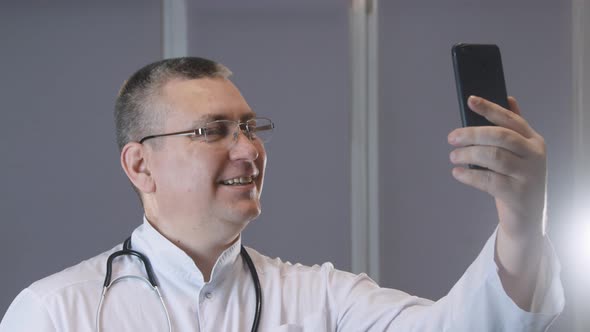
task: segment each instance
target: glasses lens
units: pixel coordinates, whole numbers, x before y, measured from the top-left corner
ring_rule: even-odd
[[[207,142],[212,143],[221,142],[228,138],[232,136],[233,127],[235,127],[235,122],[231,121],[223,120],[218,120],[220,121],[215,121],[207,123],[205,127],[205,137]]]
[[[229,120],[218,120],[207,123],[205,127],[205,138],[208,143],[219,144],[224,146],[231,145],[238,137],[239,129],[252,140],[267,142],[271,137],[274,127],[272,121],[266,118],[255,118],[247,121],[239,126],[237,122]]]
[[[264,118],[256,118],[248,121],[247,123],[248,129],[252,139],[257,139],[263,142],[268,142],[272,136],[274,125],[270,119]]]

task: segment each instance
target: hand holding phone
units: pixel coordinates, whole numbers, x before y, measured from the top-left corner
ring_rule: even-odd
[[[544,242],[547,162],[545,141],[522,116],[516,100],[507,98],[499,50],[496,45],[476,45],[458,44],[453,47],[453,62],[463,125],[468,127],[454,129],[448,136],[449,143],[455,148],[448,157],[455,166],[452,171],[453,177],[460,182],[492,195],[495,200],[499,223],[496,239],[496,260],[499,276],[506,294],[521,308],[529,310],[538,276],[538,267]],[[480,165],[487,168],[470,169],[464,168],[466,164]],[[481,98],[469,99],[472,94]]]

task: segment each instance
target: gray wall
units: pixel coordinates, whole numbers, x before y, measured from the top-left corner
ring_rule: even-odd
[[[156,0],[146,1],[141,0],[121,2],[116,0],[87,2],[26,0],[22,1],[3,1],[0,5],[0,73],[0,97],[3,117],[0,123],[0,156],[0,210],[2,214],[0,237],[0,260],[3,266],[0,281],[0,312],[4,313],[9,304],[19,291],[35,280],[110,248],[126,237],[141,220],[141,213],[136,200],[118,163],[118,152],[114,142],[113,101],[119,88],[130,72],[150,61],[160,58],[160,2]]]
[[[536,0],[519,1],[414,0],[380,1],[380,32],[381,84],[380,88],[381,118],[381,204],[382,208],[381,249],[382,284],[436,300],[444,295],[474,259],[498,222],[493,199],[488,195],[463,185],[452,178],[448,154],[452,150],[446,139],[448,133],[460,124],[460,120],[450,53],[451,46],[456,42],[495,43],[501,47],[508,92],[517,98],[525,116],[536,130],[543,134],[547,143],[549,166],[549,207],[550,235],[560,255],[566,259],[565,240],[561,237],[569,206],[572,168],[571,51],[571,5],[570,1]],[[551,331],[572,331],[570,306],[556,323]],[[563,259],[564,277],[567,282],[568,264]],[[574,291],[566,284],[569,296]]]

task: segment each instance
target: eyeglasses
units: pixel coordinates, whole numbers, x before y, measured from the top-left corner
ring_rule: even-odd
[[[240,131],[249,139],[253,141],[267,142],[273,134],[274,124],[270,119],[262,117],[256,117],[243,122],[230,120],[217,120],[206,123],[204,127],[195,129],[170,133],[145,136],[139,142],[140,144],[150,139],[159,137],[172,136],[187,136],[193,138],[203,138],[208,143],[217,144],[225,146],[229,146],[238,139]]]

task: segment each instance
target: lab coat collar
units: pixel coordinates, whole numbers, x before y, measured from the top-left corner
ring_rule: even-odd
[[[201,286],[205,284],[203,275],[194,262],[185,252],[176,246],[155,229],[144,216],[142,225],[135,229],[132,235],[132,249],[139,251],[148,257],[157,276],[165,274],[171,273],[190,282]],[[210,284],[217,284],[224,280],[227,274],[231,273],[232,267],[236,261],[240,253],[241,243],[241,234],[236,242],[224,251],[219,256],[213,268],[211,276]]]

